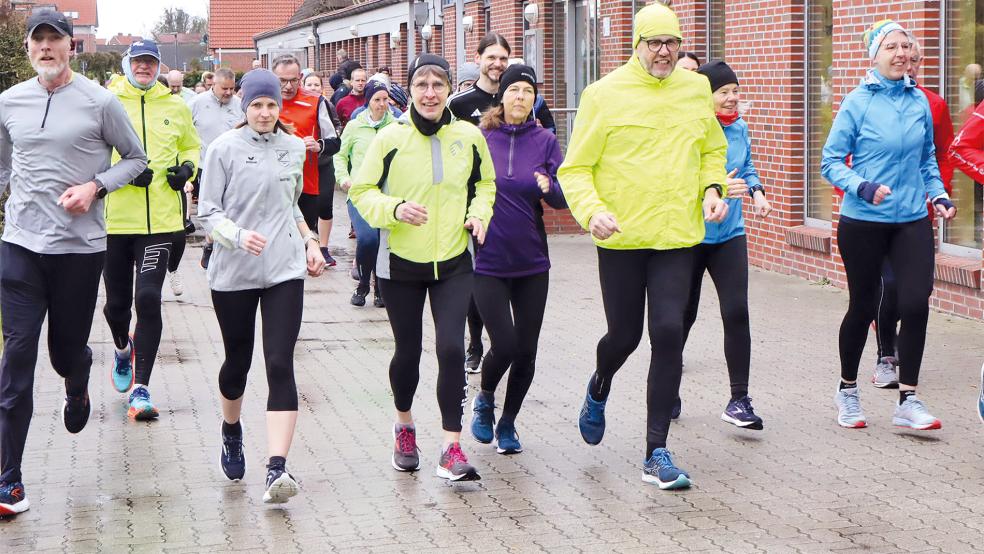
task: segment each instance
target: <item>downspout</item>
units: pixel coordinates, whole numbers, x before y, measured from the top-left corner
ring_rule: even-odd
[[[321,71],[320,46],[320,39],[317,28],[318,26],[317,22],[312,22],[312,28],[311,32],[314,40],[314,67],[315,71]]]

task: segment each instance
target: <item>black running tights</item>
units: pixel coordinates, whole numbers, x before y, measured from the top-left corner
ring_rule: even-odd
[[[646,307],[648,303],[648,326],[651,350],[647,388],[647,437],[645,457],[649,456],[653,449],[666,446],[672,406],[678,395],[682,368],[684,317],[690,289],[694,253],[693,248],[666,250],[615,250],[598,248],[600,283],[608,330],[597,346],[597,369],[590,387],[592,397],[599,400],[607,397],[613,377],[641,341]]]
[[[689,301],[685,317],[684,338],[685,344],[698,313],[703,278],[706,270],[710,275],[718,295],[724,331],[724,352],[729,374],[731,399],[736,400],[748,395],[748,388],[751,344],[748,305],[748,272],[747,241],[744,234],[719,244],[700,244],[694,247],[694,266]]]
[[[161,291],[166,274],[173,241],[173,232],[148,235],[108,235],[104,274],[106,301],[103,312],[110,329],[116,348],[123,349],[127,346],[130,326],[132,303],[136,313],[136,323],[133,334],[135,354],[135,384],[148,385],[159,348],[163,327],[161,309]]]
[[[933,290],[934,254],[934,240],[930,221],[925,218],[909,223],[875,223],[842,217],[838,225],[837,240],[846,271],[850,298],[848,310],[840,327],[839,342],[842,380],[849,382],[857,380],[858,367],[864,348],[870,324],[877,315],[883,263],[887,260],[896,279],[898,311],[901,323],[898,339],[900,383],[916,387],[924,350],[929,309],[929,298]]]
[[[500,421],[513,422],[532,383],[534,373],[538,339],[542,325],[548,290],[549,272],[544,272],[530,276],[511,278],[501,278],[484,275],[475,275],[474,299],[477,304],[490,337],[491,346],[482,366],[481,390],[493,394],[508,369],[509,377]]]
[[[302,321],[304,284],[302,278],[283,282],[266,289],[255,289],[236,291],[212,291],[213,305],[223,339],[225,358],[219,373],[219,386],[221,395],[228,400],[236,400],[244,394],[255,342],[255,321],[258,304],[262,315],[262,338],[268,385],[267,411],[297,411],[298,403],[294,372],[294,350]]]
[[[878,343],[878,357],[896,357],[897,329],[899,319],[897,293],[894,273],[886,260],[882,268],[880,295],[876,325],[876,336]]]
[[[394,336],[395,352],[390,365],[389,373],[396,409],[401,412],[410,411],[419,379],[419,368],[422,351],[423,329],[422,317],[425,299],[429,296],[435,327],[438,368],[437,395],[444,431],[460,432],[462,428],[463,403],[466,395],[466,380],[462,365],[464,354],[464,325],[473,283],[473,274],[467,273],[436,281],[401,281],[378,278],[379,285]]]

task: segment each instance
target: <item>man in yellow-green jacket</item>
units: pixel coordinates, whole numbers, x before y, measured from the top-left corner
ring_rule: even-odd
[[[132,44],[123,59],[124,77],[117,78],[109,87],[123,105],[148,155],[148,167],[142,174],[107,198],[105,208],[108,237],[104,274],[106,301],[104,311],[116,348],[111,380],[118,393],[130,392],[128,416],[139,421],[157,418],[159,413],[151,401],[148,387],[162,332],[161,293],[175,234],[184,232],[183,190],[199,162],[200,141],[187,104],[157,80],[160,69],[160,55],[156,43],[147,40]],[[135,305],[137,317],[134,333],[130,336],[131,303]]]
[[[704,221],[721,221],[727,212],[724,196],[727,141],[715,116],[709,83],[704,75],[674,69],[682,39],[677,16],[665,6],[655,2],[636,14],[633,39],[634,54],[626,64],[584,89],[566,158],[557,175],[574,218],[593,235],[598,251],[600,280],[608,330],[597,346],[597,369],[590,379],[579,422],[582,437],[588,444],[600,444],[605,430],[604,411],[613,377],[642,339],[645,308],[649,305],[649,336],[652,349],[647,392],[647,437],[642,479],[663,489],[689,488],[689,475],[675,466],[666,447],[672,407],[677,396],[682,371],[683,321],[690,285],[693,248],[704,239]]]

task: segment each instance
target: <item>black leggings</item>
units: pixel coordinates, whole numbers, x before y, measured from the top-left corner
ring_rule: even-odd
[[[77,397],[86,394],[93,354],[87,345],[98,295],[99,278],[103,267],[104,253],[84,254],[39,254],[9,242],[0,242],[0,299],[4,345],[0,376],[0,482],[21,482],[21,462],[34,409],[33,399],[35,373],[40,335],[47,315],[47,347],[51,366],[63,380],[67,396]]]
[[[897,292],[894,273],[886,260],[882,268],[880,295],[876,325],[876,334],[879,359],[885,357],[896,357],[897,329],[899,318]]]
[[[913,222],[896,224],[868,222],[842,217],[837,229],[837,240],[846,271],[850,297],[848,310],[840,327],[839,345],[841,362],[841,379],[848,382],[856,381],[859,364],[868,334],[868,327],[878,314],[879,292],[883,263],[887,260],[897,280],[897,303],[901,324],[898,339],[900,383],[916,387],[924,350],[929,309],[929,298],[933,290],[934,254],[933,232],[929,220],[925,218]]]
[[[535,362],[538,340],[544,315],[549,283],[549,272],[514,278],[501,278],[484,275],[475,275],[474,299],[480,310],[491,340],[491,346],[482,366],[481,389],[486,392],[494,393],[506,371],[510,370],[503,409],[500,421],[513,422],[532,383],[535,370]]]
[[[133,335],[135,354],[135,384],[148,385],[159,348],[163,325],[161,311],[161,291],[168,266],[173,240],[173,232],[148,235],[108,235],[104,274],[106,301],[103,311],[116,347],[120,349],[127,347],[131,316],[131,303],[135,308],[137,319]]]
[[[591,396],[598,400],[607,398],[613,377],[641,341],[646,308],[648,303],[648,324],[651,352],[647,388],[647,439],[645,457],[649,456],[653,449],[666,446],[672,406],[678,396],[682,369],[684,317],[690,290],[694,252],[693,248],[666,250],[612,250],[598,247],[600,283],[608,330],[597,346],[597,368],[591,387]]]
[[[173,233],[172,238],[171,254],[169,257],[167,271],[169,272],[173,272],[177,271],[185,250],[187,238],[187,234],[184,230]]]
[[[301,278],[283,282],[266,289],[255,289],[236,291],[212,291],[212,300],[224,344],[225,358],[219,373],[219,386],[221,395],[228,400],[237,400],[244,394],[255,342],[255,321],[258,304],[262,315],[262,340],[269,392],[266,411],[298,411],[297,391],[294,374],[294,350],[302,321],[304,282]]]
[[[318,195],[302,193],[298,200],[298,206],[309,229],[314,233],[318,233]]]
[[[335,182],[333,163],[328,163],[319,167],[319,193],[317,201],[317,211],[319,219],[328,220],[333,220],[333,203],[336,180]],[[316,229],[311,229],[316,232]]]
[[[460,432],[462,428],[463,403],[465,399],[466,378],[462,365],[464,354],[464,325],[473,283],[473,274],[467,273],[436,281],[399,281],[379,278],[379,285],[394,336],[395,352],[390,365],[389,373],[396,409],[401,412],[410,411],[419,379],[419,368],[422,349],[422,317],[425,299],[429,294],[436,335],[436,351],[438,363],[437,396],[442,418],[443,429],[450,432]]]
[[[709,272],[718,295],[724,331],[724,351],[729,373],[731,400],[737,400],[747,395],[748,389],[751,344],[748,305],[748,273],[747,240],[744,234],[719,244],[700,244],[694,247],[694,264],[689,301],[684,322],[684,344],[697,317],[704,273]]]

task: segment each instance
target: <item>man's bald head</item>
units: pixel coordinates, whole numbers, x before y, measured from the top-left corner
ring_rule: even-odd
[[[180,71],[176,70],[172,70],[167,73],[167,82],[172,94],[180,94],[183,86],[183,75]]]

